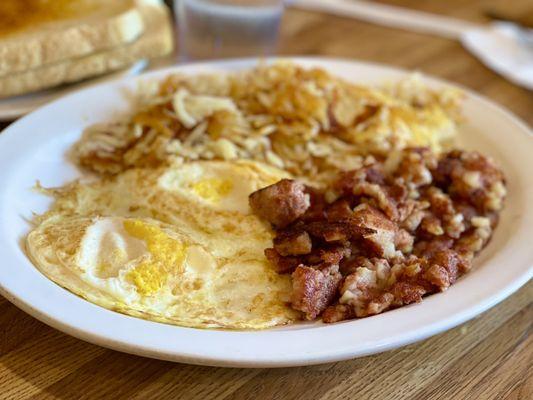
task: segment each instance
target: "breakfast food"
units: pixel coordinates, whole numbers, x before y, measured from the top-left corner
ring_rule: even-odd
[[[290,277],[277,274],[264,257],[263,250],[270,245],[274,233],[250,211],[246,197],[253,191],[287,176],[284,172],[245,161],[226,163],[207,161],[170,168],[151,170],[131,170],[112,179],[89,183],[76,182],[63,188],[50,192],[56,199],[54,207],[39,219],[39,224],[27,237],[28,254],[38,268],[55,282],[86,299],[107,308],[148,319],[188,326],[260,329],[297,320],[298,314],[288,306],[290,290]]]
[[[8,75],[0,76],[0,96],[11,96],[42,89],[64,83],[72,82],[125,67],[140,59],[157,57],[169,53],[173,47],[172,32],[168,12],[164,7],[156,5],[146,4],[137,8],[144,22],[144,33],[137,40],[119,47],[91,53],[85,56],[69,59],[14,73]]]
[[[132,42],[142,34],[144,29],[142,17],[134,0],[63,0],[1,0],[0,5],[0,76],[6,75],[31,69],[123,45]]]
[[[462,275],[470,270],[473,257],[487,244],[497,223],[506,193],[503,174],[491,160],[478,153],[455,150],[436,156],[428,148],[410,148],[391,154],[382,163],[370,158],[361,169],[342,172],[324,192],[287,179],[250,194],[250,204],[257,214],[271,223],[277,232],[272,247],[265,250],[265,254],[280,274],[291,274],[293,283],[291,303],[293,308],[304,313],[306,319],[313,320],[322,314],[324,322],[336,322],[341,320],[378,314],[389,309],[420,301],[424,295],[446,290]]]
[[[5,24],[0,29],[0,35],[6,36],[0,40],[0,97],[14,96],[80,80],[130,66],[138,60],[162,56],[172,51],[173,45],[173,37],[169,11],[159,0],[121,0],[117,1],[87,0],[65,1],[26,0],[21,2],[9,1],[0,3],[0,21],[4,20]]]
[[[392,150],[410,146],[429,146],[438,152],[453,139],[459,118],[459,102],[462,94],[454,90],[434,91],[424,86],[416,76],[397,84],[379,88],[355,85],[332,75],[321,69],[305,69],[291,63],[276,63],[237,73],[192,76],[180,75],[170,76],[159,85],[146,85],[141,88],[141,103],[130,118],[110,124],[97,125],[87,130],[76,147],[75,154],[79,164],[98,173],[114,174],[129,168],[161,165],[171,160],[221,159],[226,160],[244,158],[257,160],[285,170],[296,176],[308,178],[315,182],[331,179],[339,169],[353,169],[361,166],[362,156],[369,154],[385,154]]]
[[[305,69],[290,63],[276,63],[233,74],[192,76],[174,75],[155,85],[142,85],[139,106],[125,119],[88,127],[69,155],[90,174],[58,189],[39,189],[55,199],[49,211],[37,217],[25,243],[29,257],[46,276],[76,294],[103,307],[151,320],[193,327],[240,329],[260,329],[305,319],[332,322],[370,316],[421,300],[426,295],[443,291],[471,269],[473,258],[486,246],[496,226],[507,192],[503,173],[491,159],[479,153],[450,149],[460,120],[458,91],[428,89],[417,77],[378,88],[354,85],[318,69]]]

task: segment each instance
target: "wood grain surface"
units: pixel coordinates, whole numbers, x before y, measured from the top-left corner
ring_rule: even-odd
[[[531,282],[507,300],[468,323],[422,342],[393,351],[349,361],[310,367],[273,369],[228,369],[192,366],[165,362],[119,353],[80,341],[48,327],[24,313],[0,297],[0,399],[233,399],[328,399],[413,399],[417,400],[452,399],[500,399],[533,400],[533,338],[531,334],[533,315],[533,284]],[[481,93],[509,109],[531,125],[533,121],[533,96],[531,92],[513,85],[486,68],[454,41],[380,27],[349,19],[309,12],[288,10],[283,19],[280,53],[295,55],[322,55],[374,61],[422,71],[463,85]],[[414,1],[389,0],[384,2],[444,14],[479,22],[484,22],[483,12],[492,9],[519,16],[533,13],[531,0],[480,1],[436,0]]]

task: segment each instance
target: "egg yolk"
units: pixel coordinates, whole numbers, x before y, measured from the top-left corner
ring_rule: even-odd
[[[192,190],[199,196],[206,200],[214,202],[219,201],[224,197],[228,195],[233,189],[233,185],[230,180],[226,180],[214,178],[211,178],[198,181],[192,185]]]
[[[138,292],[144,295],[150,295],[158,291],[165,285],[171,273],[181,272],[186,254],[186,246],[177,240],[173,239],[156,226],[137,220],[126,220],[124,223],[124,228],[129,235],[136,238],[144,241],[151,256],[149,260],[140,263],[128,273],[127,277],[137,288]]]

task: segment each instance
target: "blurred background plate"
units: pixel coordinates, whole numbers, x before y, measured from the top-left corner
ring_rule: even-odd
[[[128,68],[104,75],[99,77],[87,79],[83,81],[65,85],[58,87],[18,96],[0,99],[0,121],[14,120],[32,111],[49,102],[69,93],[100,83],[105,82],[122,77],[130,76],[138,74],[146,68],[148,64],[148,60],[139,60]]]

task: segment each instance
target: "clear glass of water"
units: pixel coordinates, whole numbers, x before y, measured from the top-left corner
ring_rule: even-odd
[[[178,38],[180,58],[184,60],[252,56],[267,56],[275,52],[281,18],[283,11],[283,0],[175,0],[175,10],[178,26]]]

